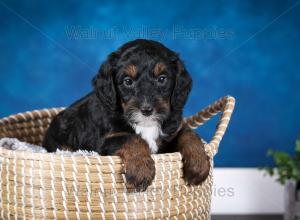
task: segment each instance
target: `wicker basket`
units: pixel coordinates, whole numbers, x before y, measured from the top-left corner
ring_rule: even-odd
[[[190,219],[209,219],[212,188],[212,168],[208,178],[200,186],[187,186],[182,177],[182,168],[181,155],[177,153],[152,155],[156,165],[156,176],[151,186],[144,192],[130,192],[126,187],[124,172],[121,159],[116,156],[65,156],[49,153],[32,153],[21,151],[14,151],[0,148],[0,219],[16,218],[53,219]],[[14,137],[27,142],[40,145],[44,134],[51,120],[62,108],[55,108],[16,114],[0,120],[0,137]],[[222,112],[215,134],[212,139],[205,147],[207,153],[212,159],[218,150],[218,146],[226,129],[233,110],[235,101],[233,97],[226,96],[195,115],[184,120],[192,128],[196,128],[204,123],[217,113]]]

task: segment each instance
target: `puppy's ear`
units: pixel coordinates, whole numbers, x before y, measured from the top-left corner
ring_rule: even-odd
[[[102,102],[104,104],[109,108],[112,110],[115,110],[117,106],[116,107],[117,103],[116,91],[114,83],[113,74],[113,64],[116,55],[113,52],[101,66],[96,76],[93,78],[92,83],[97,96]]]
[[[178,58],[175,62],[175,68],[177,69],[175,85],[173,91],[173,93],[171,97],[171,105],[173,109],[178,110],[182,110],[182,109],[185,104],[189,93],[192,87],[192,80],[189,74],[186,70],[183,63]]]

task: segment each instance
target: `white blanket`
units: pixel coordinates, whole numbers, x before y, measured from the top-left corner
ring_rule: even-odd
[[[15,138],[4,138],[0,139],[0,147],[2,147],[6,149],[20,151],[36,152],[41,153],[46,153],[48,152],[44,148],[40,146],[34,145],[24,142],[22,142]],[[98,153],[93,151],[79,150],[75,152],[66,151],[57,149],[58,150],[54,153],[57,154],[62,154],[66,156],[72,156],[70,155],[77,156],[94,156],[98,155]]]

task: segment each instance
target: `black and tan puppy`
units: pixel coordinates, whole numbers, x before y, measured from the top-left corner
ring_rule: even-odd
[[[93,80],[93,91],[63,111],[54,118],[46,134],[43,144],[50,153],[66,145],[74,151],[80,149],[96,151],[101,155],[119,155],[123,160],[125,165],[127,182],[132,185],[138,190],[145,190],[151,183],[155,175],[155,169],[154,162],[151,157],[151,153],[162,153],[179,151],[183,157],[185,179],[188,184],[198,185],[208,176],[210,167],[209,160],[204,150],[204,145],[199,137],[190,129],[182,123],[182,114],[184,105],[192,86],[192,81],[190,77],[178,55],[158,42],[147,40],[137,40],[127,43],[109,55],[107,59],[101,66],[99,72]]]

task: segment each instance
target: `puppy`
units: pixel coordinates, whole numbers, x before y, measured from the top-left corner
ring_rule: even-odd
[[[139,39],[125,44],[116,51],[110,54],[107,59],[101,66],[99,71],[92,81],[93,91],[85,96],[57,115],[51,123],[46,133],[43,144],[49,153],[66,147],[74,151],[81,149],[97,152],[101,155],[117,155],[121,157],[125,166],[127,183],[133,186],[139,191],[144,191],[151,184],[155,174],[155,167],[154,162],[150,155],[156,153],[162,153],[179,151],[182,155],[184,176],[188,184],[198,185],[208,176],[210,168],[209,159],[204,150],[204,145],[200,138],[188,126],[183,123],[182,112],[192,85],[191,78],[178,55],[158,42]]]

